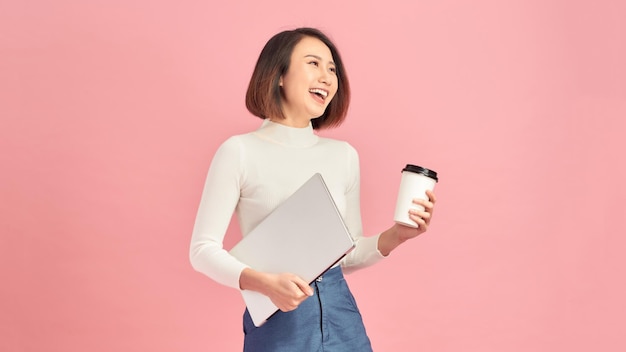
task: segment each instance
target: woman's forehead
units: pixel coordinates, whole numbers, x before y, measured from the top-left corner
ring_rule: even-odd
[[[326,61],[333,61],[332,53],[331,52],[327,45],[317,38],[306,36],[295,46],[293,52],[292,57],[297,57],[304,58],[308,56],[312,56],[320,59]]]

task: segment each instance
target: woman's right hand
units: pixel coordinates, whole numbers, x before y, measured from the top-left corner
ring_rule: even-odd
[[[273,274],[256,271],[250,268],[247,268],[242,271],[240,278],[240,288],[259,292],[269,297],[271,300],[281,311],[286,312],[294,310],[307,298],[313,295],[313,289],[301,278],[294,274],[290,273]]]
[[[269,282],[266,293],[265,293],[281,311],[286,312],[294,310],[307,298],[313,295],[313,290],[305,281],[296,275],[289,273],[283,273],[281,274],[268,274],[269,278]]]

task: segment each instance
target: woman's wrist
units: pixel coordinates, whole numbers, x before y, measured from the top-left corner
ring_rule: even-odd
[[[378,244],[378,249],[380,253],[384,256],[388,256],[394,249],[405,241],[401,240],[397,230],[397,225],[394,224],[392,227],[381,233],[379,237]]]
[[[266,286],[266,274],[262,272],[257,271],[248,267],[243,269],[240,275],[239,280],[239,285],[241,290],[250,290],[259,292],[263,293]]]

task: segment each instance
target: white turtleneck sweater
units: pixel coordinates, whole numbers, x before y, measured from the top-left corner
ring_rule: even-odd
[[[360,210],[360,183],[358,154],[354,148],[346,142],[320,137],[315,134],[311,125],[305,128],[295,128],[265,120],[260,128],[253,132],[228,138],[217,150],[208,172],[192,235],[190,250],[190,258],[193,268],[224,285],[239,289],[239,276],[246,266],[228,253],[223,247],[223,240],[233,213],[236,212],[242,234],[246,236],[254,227],[282,202],[292,194],[315,173],[321,173],[351,234],[356,242],[356,248],[340,262],[345,272],[371,265],[383,258],[377,247],[379,235],[363,237]]]

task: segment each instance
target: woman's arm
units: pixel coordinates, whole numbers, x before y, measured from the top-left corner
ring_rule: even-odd
[[[242,271],[246,266],[228,253],[223,247],[223,240],[240,196],[240,182],[242,153],[240,143],[234,138],[230,138],[221,145],[216,152],[209,168],[198,209],[191,239],[189,256],[193,268],[221,284],[237,289],[239,288],[239,277]]]
[[[223,239],[240,197],[242,171],[241,166],[245,157],[241,146],[236,138],[231,138],[221,145],[213,159],[205,183],[192,236],[190,248],[190,260],[193,267],[221,284],[238,289],[243,289],[257,291],[269,297],[278,308],[284,311],[293,310],[307,297],[313,294],[312,290],[306,282],[295,275],[287,273],[281,274],[273,274],[256,271],[236,259],[223,248]]]

